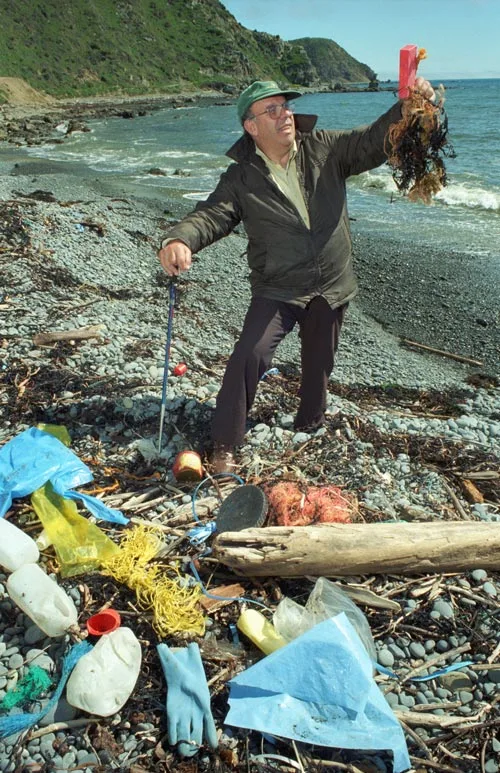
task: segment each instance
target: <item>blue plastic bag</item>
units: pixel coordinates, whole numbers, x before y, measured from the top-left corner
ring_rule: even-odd
[[[385,698],[373,678],[373,665],[362,642],[344,612],[320,623],[285,646],[277,650],[230,681],[229,712],[225,719],[226,724],[241,727],[320,746],[355,749],[392,750],[394,757],[394,772],[399,773],[411,767],[403,731]]]
[[[129,521],[120,511],[109,508],[97,498],[72,490],[76,487],[91,482],[93,478],[91,471],[75,454],[53,435],[33,427],[23,432],[5,444],[0,450],[0,517],[3,517],[11,505],[13,499],[26,496],[50,481],[55,492],[61,496],[75,500],[79,499],[96,518],[124,525]]]

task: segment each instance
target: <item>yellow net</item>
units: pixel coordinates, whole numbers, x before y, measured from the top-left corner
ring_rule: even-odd
[[[170,567],[175,576],[171,578],[166,575],[166,569],[157,564],[147,565],[157,555],[162,543],[155,529],[141,524],[124,533],[119,552],[103,563],[102,573],[113,578],[118,582],[125,585],[135,592],[138,603],[144,609],[151,609],[153,613],[153,627],[161,638],[177,633],[186,633],[194,635],[203,635],[205,628],[204,620],[199,601],[202,592],[200,586],[184,587],[180,584],[181,576],[176,570]]]

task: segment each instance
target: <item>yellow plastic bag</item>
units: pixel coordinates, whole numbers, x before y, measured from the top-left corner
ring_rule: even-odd
[[[36,428],[47,433],[55,437],[67,447],[69,447],[71,443],[71,437],[66,427],[60,425],[56,425],[43,423],[38,423]]]
[[[76,505],[72,500],[62,497],[55,492],[48,481],[44,486],[34,491],[31,497],[32,505],[54,547],[59,562],[62,577],[69,577],[98,569],[102,563],[110,558],[119,551],[117,545],[96,526],[78,513]]]

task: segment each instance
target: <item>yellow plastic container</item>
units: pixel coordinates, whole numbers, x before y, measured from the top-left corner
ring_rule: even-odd
[[[279,634],[271,623],[259,611],[252,609],[247,609],[242,612],[237,622],[238,629],[244,634],[262,651],[267,655],[284,646],[287,644],[286,640]]]

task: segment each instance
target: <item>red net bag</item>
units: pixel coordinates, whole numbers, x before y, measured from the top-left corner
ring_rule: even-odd
[[[350,523],[357,510],[357,501],[355,496],[335,486],[305,487],[299,488],[298,484],[290,481],[283,481],[273,486],[266,488],[266,494],[268,499],[270,512],[270,520],[272,524],[284,526],[304,526],[319,523]]]

